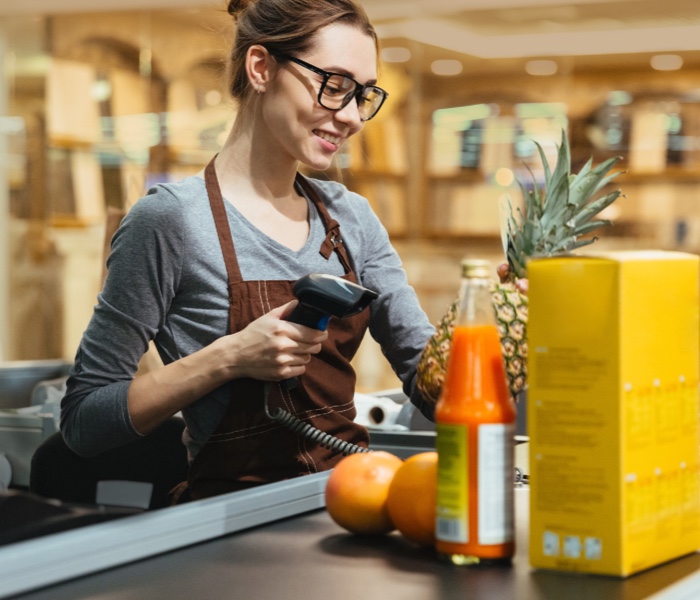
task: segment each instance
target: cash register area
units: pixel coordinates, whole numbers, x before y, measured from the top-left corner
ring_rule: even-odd
[[[516,444],[516,555],[510,567],[459,568],[437,561],[432,550],[416,547],[396,533],[376,538],[355,537],[336,526],[323,507],[327,472],[175,507],[165,507],[162,491],[186,476],[181,420],[176,417],[138,448],[121,449],[91,462],[76,462],[54,445],[67,373],[102,284],[111,231],[152,182],[176,180],[199,171],[217,150],[236,115],[222,85],[230,21],[223,2],[204,0],[33,0],[0,4],[0,274],[0,599],[295,598],[523,599],[670,600],[700,598],[700,555],[694,552],[623,578],[533,567],[528,552],[530,529],[530,438],[527,420],[528,393],[519,396]],[[380,83],[391,95],[381,113],[344,147],[330,171],[306,175],[339,180],[368,199],[387,229],[429,319],[437,324],[457,295],[463,258],[487,258],[494,268],[504,260],[499,202],[523,203],[519,182],[544,180],[536,141],[553,161],[563,127],[570,136],[573,167],[619,155],[622,173],[614,182],[625,194],[601,216],[614,224],[600,231],[596,251],[649,250],[700,253],[700,12],[693,0],[546,0],[502,0],[450,2],[362,0],[380,38]],[[403,458],[435,448],[435,428],[411,407],[376,343],[368,335],[355,358],[357,419],[371,430],[371,448],[390,451]],[[159,360],[152,349],[142,359],[141,372],[158,368]],[[565,532],[566,522],[551,525]]]

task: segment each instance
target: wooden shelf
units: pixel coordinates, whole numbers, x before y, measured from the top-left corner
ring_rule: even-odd
[[[428,174],[427,176],[429,183],[433,184],[450,183],[465,183],[469,184],[474,183],[482,183],[486,181],[486,177],[483,172],[477,169],[464,170],[453,174]]]
[[[483,242],[496,242],[501,245],[501,237],[499,233],[495,233],[474,231],[460,231],[460,232],[431,229],[426,232],[426,239],[444,242],[461,242],[465,240],[469,240]]]
[[[617,176],[611,183],[611,185],[622,184],[679,183],[700,183],[700,169],[687,169],[680,167],[673,167],[659,173],[638,173],[626,171]]]
[[[361,179],[374,181],[381,180],[404,181],[408,174],[388,171],[378,171],[363,169],[350,169],[343,169],[342,172],[345,177],[355,180]]]

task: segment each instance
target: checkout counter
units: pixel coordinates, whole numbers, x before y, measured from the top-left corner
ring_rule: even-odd
[[[420,548],[396,534],[369,538],[349,534],[332,521],[324,509],[324,491],[328,473],[321,473],[179,506],[149,511],[113,511],[102,519],[97,518],[94,507],[82,517],[86,525],[63,530],[46,528],[46,534],[0,545],[0,598],[22,598],[28,600],[72,600],[102,598],[126,600],[189,598],[314,599],[336,598],[383,600],[389,598],[503,600],[569,600],[697,600],[700,596],[700,554],[692,554],[625,579],[534,570],[530,567],[527,553],[529,492],[527,484],[516,484],[516,555],[511,566],[465,568],[439,562],[430,549]],[[407,427],[392,427],[371,432],[371,446],[404,457],[434,448],[434,432],[421,428],[420,415],[413,414]],[[516,450],[516,466],[527,469],[527,442]],[[55,504],[53,508],[71,510],[80,516],[81,508]]]
[[[521,484],[516,487],[516,556],[511,566],[464,568],[438,562],[430,549],[421,549],[395,533],[387,536],[365,537],[349,534],[336,525],[323,509],[323,493],[328,473],[322,473],[170,508],[151,511],[0,547],[0,598],[19,597],[28,600],[69,600],[107,598],[114,600],[193,598],[309,599],[336,598],[383,600],[388,598],[435,599],[610,600],[696,600],[700,595],[700,554],[689,555],[625,579],[532,570],[527,560],[529,487]],[[373,444],[376,449],[398,449],[406,455],[430,448],[435,438],[428,432],[403,434],[390,432],[374,435]]]

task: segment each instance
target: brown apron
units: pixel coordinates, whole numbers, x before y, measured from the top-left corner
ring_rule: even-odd
[[[199,499],[264,483],[272,482],[329,469],[342,457],[293,433],[271,420],[264,412],[264,382],[248,378],[232,380],[230,404],[219,426],[192,462],[188,481],[190,499]],[[269,399],[270,412],[280,407],[313,426],[349,442],[365,446],[369,443],[367,429],[353,422],[356,412],[353,399],[356,377],[350,362],[357,350],[369,323],[369,310],[357,315],[341,319],[331,318],[328,328],[329,336],[320,353],[313,356],[297,386],[289,390],[279,383],[272,384]],[[243,281],[241,276],[223,200],[212,159],[205,171],[206,186],[227,270],[230,311],[229,333],[240,331],[257,318],[294,298],[292,291],[294,281],[279,280]],[[325,206],[314,189],[300,174],[295,178],[317,209],[326,231],[326,237],[319,251],[327,260],[335,250],[345,271],[344,279],[357,282],[340,236],[339,224],[331,218]]]

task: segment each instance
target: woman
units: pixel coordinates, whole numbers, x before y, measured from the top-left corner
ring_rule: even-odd
[[[77,354],[62,408],[62,430],[68,446],[81,455],[92,455],[145,435],[180,410],[187,424],[184,437],[190,460],[189,495],[199,498],[331,468],[340,456],[271,422],[263,410],[265,382],[271,382],[270,408],[280,407],[320,429],[353,443],[367,445],[367,430],[353,422],[355,377],[350,362],[367,328],[378,341],[412,401],[430,416],[414,388],[415,364],[433,329],[421,308],[384,229],[364,199],[337,183],[307,179],[297,174],[300,162],[316,170],[328,169],[341,145],[377,113],[388,95],[377,85],[377,37],[363,9],[353,0],[231,0],[228,11],[236,20],[237,32],[230,63],[230,91],[240,107],[233,128],[222,149],[202,173],[173,184],[157,185],[132,208],[113,238],[106,282]],[[298,278],[313,271],[343,277],[380,293],[369,309],[353,317],[331,320],[327,333],[285,321],[296,304],[291,287]],[[153,339],[165,366],[134,379],[138,362]],[[299,385],[290,391],[278,382],[299,376]]]

